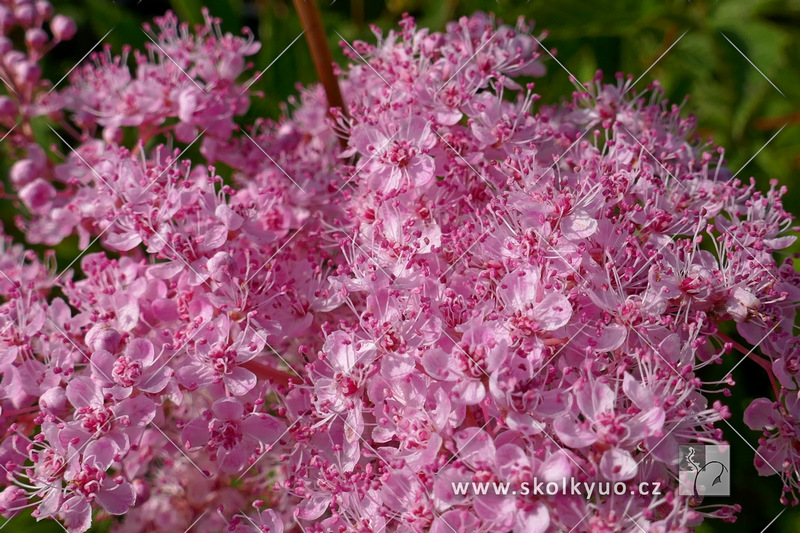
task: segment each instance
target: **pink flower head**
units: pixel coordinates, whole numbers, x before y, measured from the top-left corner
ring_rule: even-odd
[[[214,456],[221,471],[231,473],[240,472],[248,462],[257,458],[263,453],[275,447],[286,430],[285,425],[273,416],[263,413],[252,412],[245,414],[245,408],[237,398],[225,398],[215,401],[210,411],[205,411],[203,416],[192,420],[182,429],[181,438],[186,447],[190,449],[203,447]]]

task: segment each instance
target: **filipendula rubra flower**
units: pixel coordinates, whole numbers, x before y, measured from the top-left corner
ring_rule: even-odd
[[[54,246],[75,234],[82,249],[95,242],[105,251],[87,254],[65,272],[4,236],[0,247],[0,460],[6,484],[0,493],[0,515],[11,516],[31,507],[36,519],[57,518],[70,533],[87,531],[94,516],[121,515],[113,531],[434,531],[687,531],[708,517],[734,520],[738,505],[699,509],[677,488],[678,445],[721,442],[720,422],[731,415],[711,391],[726,392],[732,381],[704,384],[695,371],[704,365],[731,361],[730,350],[749,351],[721,332],[727,323],[758,350],[750,355],[774,378],[776,400],[757,399],[746,412],[745,423],[764,432],[755,464],[760,474],[778,473],[796,495],[798,434],[797,392],[800,367],[793,327],[800,290],[792,263],[777,264],[772,253],[792,244],[794,230],[776,183],[765,193],[731,178],[721,148],[696,142],[693,122],[663,100],[658,84],[638,93],[627,78],[603,85],[600,75],[559,105],[538,107],[531,76],[545,75],[538,40],[523,20],[512,28],[481,12],[449,24],[443,33],[420,29],[406,16],[398,29],[343,49],[354,62],[339,73],[348,111],[329,110],[321,87],[302,88],[291,115],[240,129],[258,75],[247,61],[260,47],[251,34],[225,35],[210,14],[193,33],[171,14],[156,20],[146,52],[96,53],[54,90],[37,65],[43,54],[77,30],[45,2],[0,2],[1,73],[14,90],[0,97],[0,116],[14,160],[7,183],[25,210],[17,221],[28,242]],[[544,494],[532,492],[536,482],[622,484],[625,493]],[[50,121],[62,137],[64,161],[50,161],[32,133],[31,118]],[[455,492],[454,482],[533,484],[526,493]],[[21,27],[26,38],[21,50],[9,36]],[[201,151],[194,161],[181,156],[196,141]],[[234,171],[230,182],[216,174],[220,162]],[[636,492],[643,482],[658,484],[658,492]]]

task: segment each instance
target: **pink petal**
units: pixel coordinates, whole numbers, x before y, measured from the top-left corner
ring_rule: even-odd
[[[590,445],[597,441],[597,437],[593,432],[581,428],[577,419],[566,417],[562,417],[554,419],[553,426],[557,435],[562,442],[571,448],[582,448]]]
[[[215,402],[212,407],[212,412],[217,419],[224,420],[232,420],[236,421],[241,420],[244,411],[244,407],[238,399],[234,398],[223,398]]]
[[[274,445],[281,437],[286,430],[285,423],[274,417],[264,414],[255,414],[245,418],[241,424],[242,433],[268,446]]]
[[[158,298],[153,301],[152,308],[153,316],[160,321],[165,322],[171,322],[179,318],[178,306],[176,302],[170,299],[164,298]]]
[[[776,409],[774,402],[766,398],[756,398],[746,409],[744,415],[744,421],[750,429],[757,431],[767,428],[774,428],[780,422],[781,418]]]
[[[91,526],[91,507],[85,498],[80,496],[74,496],[64,502],[61,508],[61,515],[69,533],[82,533],[88,530]]]
[[[548,482],[553,481],[560,482],[565,478],[570,478],[572,475],[572,471],[574,464],[565,451],[561,450],[557,450],[548,457],[541,466],[540,475]]]
[[[458,432],[454,435],[454,439],[458,448],[459,458],[468,465],[483,464],[493,464],[496,453],[496,449],[493,440],[488,433],[478,428],[467,428]]]
[[[576,397],[577,403],[582,413],[591,420],[595,420],[598,414],[602,413],[613,412],[616,395],[609,386],[603,383],[596,382],[592,384],[588,384],[582,389],[576,392]]]
[[[66,391],[67,398],[75,408],[94,406],[92,407],[102,406],[104,402],[99,387],[90,377],[84,376],[79,376],[74,378],[67,384]]]
[[[109,352],[101,349],[93,353],[91,357],[91,362],[92,372],[95,377],[105,385],[113,385],[114,383],[112,378],[113,372],[113,367],[116,360],[116,357]]]
[[[169,382],[171,375],[170,369],[165,366],[155,366],[147,369],[137,385],[138,389],[144,392],[151,393],[157,393],[162,391]]]
[[[152,364],[154,360],[154,348],[152,344],[148,339],[136,338],[131,340],[125,350],[125,354],[133,360],[141,362],[144,366],[148,366]]]
[[[567,298],[560,294],[552,293],[544,297],[536,306],[534,317],[540,328],[546,331],[552,331],[561,327],[567,324],[572,315],[572,308]]]
[[[232,394],[235,396],[241,396],[247,393],[254,388],[257,382],[257,379],[254,373],[237,365],[228,373],[223,376],[223,381],[228,390]]]
[[[519,511],[516,525],[513,531],[515,533],[544,533],[548,528],[550,524],[549,512],[546,506],[539,501],[531,508]]]
[[[86,445],[83,455],[83,462],[91,465],[100,470],[104,471],[108,469],[114,461],[114,456],[120,451],[113,440],[106,438],[100,438]]]
[[[120,515],[126,513],[134,504],[136,499],[136,495],[131,484],[125,481],[120,484],[116,484],[113,480],[107,480],[106,484],[108,488],[105,487],[96,494],[96,500],[106,511],[113,515]]]
[[[234,473],[241,471],[248,459],[248,453],[245,448],[244,443],[240,442],[229,450],[220,450],[217,452],[218,456],[219,469],[223,472]]]
[[[629,452],[615,447],[605,452],[600,462],[600,472],[608,481],[619,481],[631,479],[636,475],[638,469],[638,465]]]
[[[186,448],[195,448],[207,444],[210,438],[210,432],[208,426],[208,422],[201,418],[196,418],[189,422],[183,429],[181,435],[181,439]]]

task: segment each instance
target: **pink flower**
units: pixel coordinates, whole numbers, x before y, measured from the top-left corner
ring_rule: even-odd
[[[374,159],[373,170],[369,173],[371,186],[378,190],[388,192],[402,190],[408,187],[422,188],[429,184],[434,175],[434,159],[426,153],[436,145],[436,135],[432,133],[429,122],[418,116],[401,118],[396,124],[387,125],[385,131],[372,127],[360,127],[351,132],[351,141],[356,150],[366,158]]]
[[[214,455],[221,471],[231,473],[240,472],[250,460],[254,460],[262,453],[271,449],[276,445],[286,430],[282,422],[268,414],[251,412],[245,415],[242,403],[237,398],[226,398],[215,401],[210,411],[205,411],[203,417],[193,419],[182,429],[181,438],[186,447],[190,449],[202,447]]]

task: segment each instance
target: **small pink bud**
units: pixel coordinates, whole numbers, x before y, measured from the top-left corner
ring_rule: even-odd
[[[32,49],[40,49],[47,45],[49,40],[48,36],[46,32],[40,28],[31,28],[26,31],[25,37],[26,45]]]
[[[77,30],[75,22],[71,19],[63,15],[56,15],[52,20],[50,24],[51,30],[56,40],[59,41],[69,40],[73,38]]]
[[[56,189],[48,182],[41,178],[37,178],[23,187],[19,192],[20,198],[25,205],[32,213],[41,215],[46,213],[52,206],[52,202],[56,195]]]
[[[54,9],[51,3],[45,0],[38,0],[35,2],[35,6],[40,18],[43,20],[49,20],[53,15]]]
[[[10,172],[10,177],[12,182],[15,186],[20,187],[32,181],[38,177],[38,172],[37,165],[30,159],[21,159],[12,165]]]
[[[24,4],[16,7],[14,14],[21,25],[25,27],[31,27],[35,22],[37,17],[37,13],[36,9],[33,5],[29,4]]]

